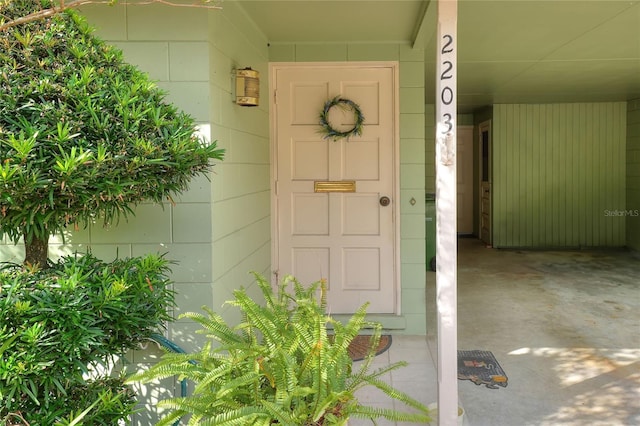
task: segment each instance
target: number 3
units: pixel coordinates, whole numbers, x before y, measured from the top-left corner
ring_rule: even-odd
[[[443,134],[445,134],[449,132],[453,129],[452,117],[451,114],[447,113],[446,113],[442,115],[445,119],[444,122],[448,127],[447,129],[442,131]]]

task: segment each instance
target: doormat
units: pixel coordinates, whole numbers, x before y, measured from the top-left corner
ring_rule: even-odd
[[[353,361],[360,361],[365,358],[369,351],[371,335],[357,335],[351,342],[348,348],[349,355]],[[391,335],[382,335],[378,344],[374,351],[376,356],[381,354],[388,350],[391,345],[392,341]]]
[[[508,383],[508,379],[504,371],[492,353],[489,351],[476,350],[466,351],[458,350],[458,380],[469,380],[478,385],[486,385],[487,388],[494,389],[498,389],[498,386],[506,387]]]

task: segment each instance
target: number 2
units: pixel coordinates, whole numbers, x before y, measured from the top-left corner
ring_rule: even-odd
[[[447,79],[451,79],[453,76],[450,74],[453,68],[453,65],[451,61],[444,61],[442,64],[444,69],[441,74],[440,79],[442,80]]]
[[[449,53],[453,52],[453,47],[449,47],[452,45],[453,41],[453,37],[449,34],[445,34],[444,36],[443,34],[443,39],[448,39],[448,41],[443,45],[441,53],[443,54]]]

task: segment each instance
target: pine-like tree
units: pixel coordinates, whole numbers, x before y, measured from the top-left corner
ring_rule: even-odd
[[[23,236],[26,249],[25,263],[47,267],[49,236],[62,232],[69,226],[83,226],[98,220],[110,224],[132,213],[135,205],[145,200],[160,202],[187,189],[190,179],[209,170],[213,160],[222,160],[223,152],[214,143],[207,144],[197,135],[195,120],[166,101],[164,93],[141,71],[124,61],[121,52],[93,35],[93,30],[77,12],[68,10],[55,16],[16,26],[0,33],[0,237],[5,236],[17,243]],[[0,3],[0,14],[7,19],[14,19],[51,6],[50,0],[7,0]]]

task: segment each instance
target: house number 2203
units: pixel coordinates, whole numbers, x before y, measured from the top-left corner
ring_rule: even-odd
[[[442,104],[442,109],[445,110],[447,106],[451,105],[455,98],[454,90],[451,86],[447,85],[447,80],[453,79],[454,65],[451,60],[454,55],[454,49],[453,36],[444,33],[443,38],[443,44],[441,50],[441,56],[442,60],[441,65],[441,72],[439,77],[441,83],[440,100]],[[446,127],[442,129],[442,133],[446,134],[453,130],[453,117],[451,113],[443,112],[442,116],[442,120]]]

